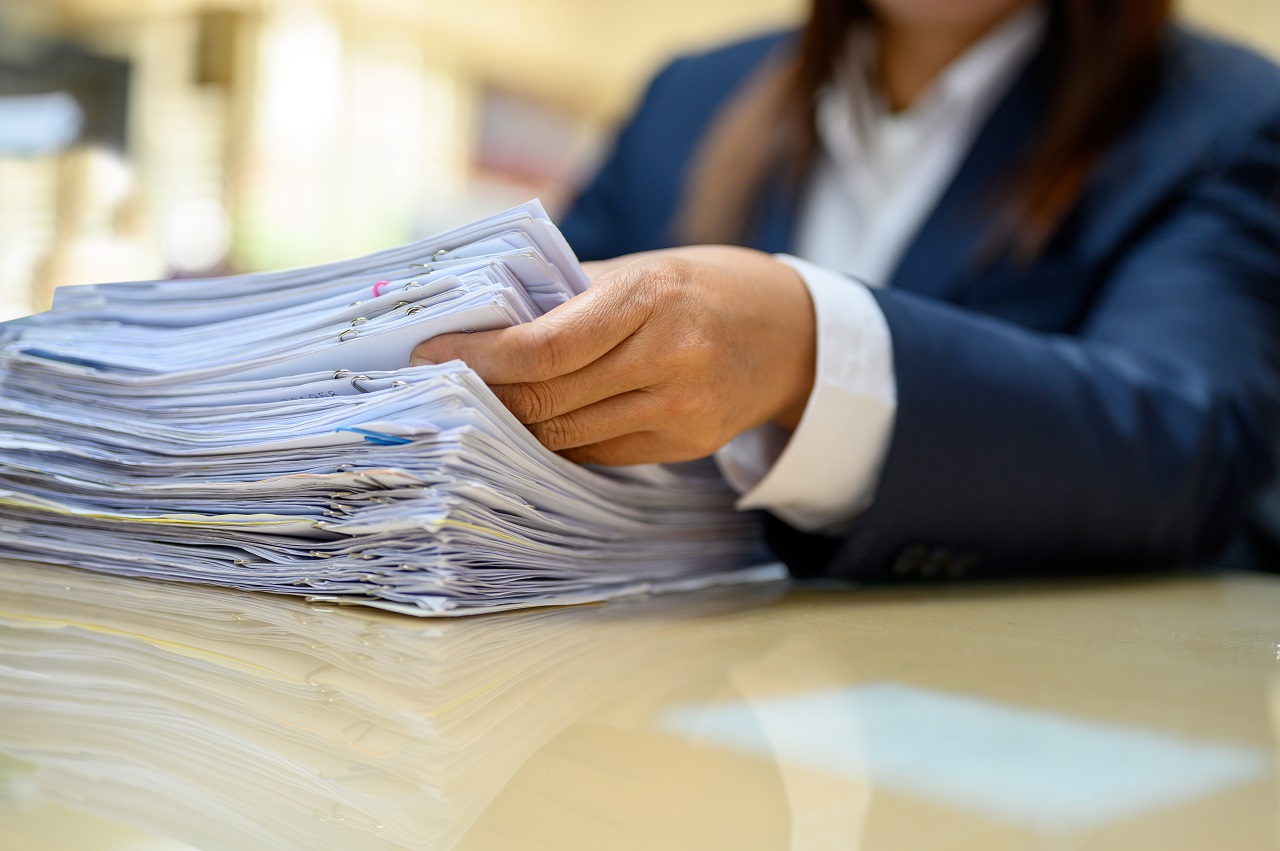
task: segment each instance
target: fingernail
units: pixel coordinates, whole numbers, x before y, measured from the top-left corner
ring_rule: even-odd
[[[411,357],[410,365],[413,366],[435,365],[436,362],[421,356],[415,355]]]

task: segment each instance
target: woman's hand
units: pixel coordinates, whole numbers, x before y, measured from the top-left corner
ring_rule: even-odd
[[[795,271],[762,252],[736,247],[700,246],[632,255],[585,267],[594,280],[590,289],[532,322],[495,331],[440,336],[420,344],[413,353],[414,364],[461,359],[474,369],[518,419],[547,447],[577,462],[615,465],[673,462],[708,456],[743,431],[771,421],[792,429],[797,425],[812,387],[815,367],[815,318],[807,289]]]

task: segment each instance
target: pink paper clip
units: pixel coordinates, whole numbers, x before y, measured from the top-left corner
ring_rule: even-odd
[[[388,286],[392,282],[385,280],[381,280],[376,282],[372,289],[375,298],[381,295],[381,290],[384,286]]]

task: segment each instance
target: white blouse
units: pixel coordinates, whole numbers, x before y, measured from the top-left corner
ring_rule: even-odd
[[[814,387],[798,427],[791,434],[772,423],[744,433],[715,454],[726,480],[740,493],[739,509],[766,509],[802,531],[837,531],[872,503],[896,414],[896,388],[890,332],[883,314],[867,288],[885,286],[910,243],[949,186],[978,133],[1043,39],[1048,11],[1038,2],[1011,17],[949,65],[909,109],[892,114],[874,82],[875,44],[871,32],[858,32],[851,41],[846,63],[833,84],[821,91],[817,112],[820,153],[800,213],[795,249],[798,256],[776,255],[802,276],[816,309],[817,363]]]

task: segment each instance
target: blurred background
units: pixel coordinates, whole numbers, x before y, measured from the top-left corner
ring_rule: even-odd
[[[805,0],[49,0],[0,0],[0,320],[44,309],[56,285],[206,274],[311,264],[392,246],[538,196],[555,216],[590,172],[651,73],[671,55],[799,20]],[[1280,56],[1280,0],[1180,0],[1183,16]]]

